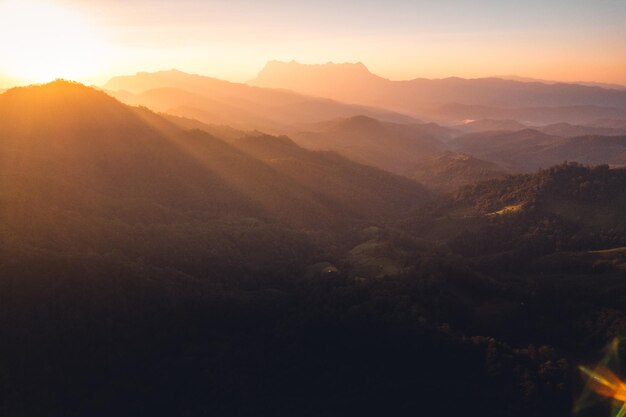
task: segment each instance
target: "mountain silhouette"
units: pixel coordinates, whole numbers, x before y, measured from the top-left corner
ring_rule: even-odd
[[[135,75],[115,77],[105,84],[105,88],[119,99],[131,105],[144,105],[158,111],[162,111],[179,116],[195,118],[205,123],[224,124],[243,129],[256,129],[272,132],[284,132],[286,127],[294,124],[318,122],[338,117],[347,117],[364,114],[384,120],[399,122],[417,122],[414,118],[386,110],[370,108],[364,106],[343,104],[332,100],[311,97],[285,90],[269,89],[224,81],[209,77],[194,75],[174,70],[152,73],[139,73]]]
[[[435,114],[434,109],[450,103],[501,108],[588,106],[615,108],[626,111],[626,91],[590,86],[563,83],[549,84],[538,82],[524,82],[494,78],[465,79],[456,77],[441,79],[426,79],[420,78],[404,81],[390,81],[372,74],[361,64],[345,64],[305,65],[294,62],[286,63],[272,61],[249,83],[253,85],[272,88],[283,88],[306,94],[334,99],[346,102],[377,106],[412,114]],[[467,117],[457,120],[501,117],[484,116],[480,117]],[[517,117],[505,117],[519,120]]]
[[[547,84],[560,84],[565,83],[557,81],[542,79],[530,77],[525,77],[513,75],[498,75],[493,78],[498,78],[503,79],[524,82],[537,82]],[[575,81],[571,82],[566,82],[566,84],[574,84],[588,86],[605,88],[610,89],[622,90],[626,90],[626,86],[621,84],[607,83],[598,82],[582,81]]]

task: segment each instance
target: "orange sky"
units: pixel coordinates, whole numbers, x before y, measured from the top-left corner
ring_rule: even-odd
[[[17,78],[24,82],[42,82],[59,76],[89,83],[102,83],[111,75],[173,68],[235,81],[245,81],[254,77],[268,60],[295,60],[303,63],[344,62],[364,62],[372,72],[391,79],[434,78],[451,76],[474,77],[512,75],[564,81],[593,81],[626,84],[626,0],[570,0],[506,2],[492,0],[460,1],[391,0],[386,2],[360,0],[301,2],[294,0],[210,0],[202,2],[187,0],[134,0],[0,0],[0,37],[11,40],[0,44],[0,86],[15,83],[5,78]]]

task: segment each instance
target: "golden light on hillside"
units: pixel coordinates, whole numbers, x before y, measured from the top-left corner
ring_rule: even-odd
[[[76,12],[49,1],[33,0],[7,0],[0,3],[0,72],[26,82],[43,82],[58,78],[83,80],[100,73],[107,58],[107,47],[97,29]]]

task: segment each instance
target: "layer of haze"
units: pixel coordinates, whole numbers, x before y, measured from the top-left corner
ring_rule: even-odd
[[[9,5],[0,16],[1,55],[0,66],[0,86],[20,81],[41,82],[49,78],[64,77],[98,84],[114,74],[174,68],[235,81],[245,81],[254,77],[267,60],[296,60],[303,63],[344,62],[362,61],[374,73],[393,79],[516,75],[562,81],[594,81],[626,84],[626,0],[531,0],[527,1],[465,0],[433,1],[415,0],[361,1],[225,0],[194,1],[190,0],[0,0],[0,8]],[[13,16],[16,2],[21,5],[20,16]]]

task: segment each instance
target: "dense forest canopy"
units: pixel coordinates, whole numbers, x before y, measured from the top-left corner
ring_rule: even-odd
[[[605,343],[626,333],[626,170],[566,163],[531,174],[510,174],[498,165],[469,158],[439,174],[445,183],[452,169],[484,175],[486,180],[448,193],[434,192],[411,179],[360,164],[332,152],[304,149],[287,137],[223,129],[201,130],[204,125],[124,105],[100,91],[60,80],[48,85],[10,90],[0,96],[0,392],[0,413],[9,416],[265,415],[270,416],[418,415],[457,414],[484,416],[569,416],[583,383],[575,366],[597,360]],[[599,416],[598,407],[580,411]]]

